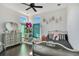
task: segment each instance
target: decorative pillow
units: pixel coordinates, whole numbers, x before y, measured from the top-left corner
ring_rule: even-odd
[[[54,34],[48,34],[47,36],[49,39],[49,41],[53,39]]]
[[[47,41],[47,37],[44,35],[42,35],[42,41]]]
[[[68,48],[73,49],[69,42],[65,40],[53,40],[53,42],[59,43],[67,47]]]
[[[68,40],[68,37],[67,34],[64,34],[64,35],[60,35],[63,36],[61,38],[59,37],[59,40],[56,40],[56,37],[54,39],[52,38],[53,37],[52,34],[48,34],[47,38],[48,37],[47,41],[53,41],[53,42],[59,43],[67,47],[67,48],[73,49]],[[52,36],[52,37],[51,36]]]
[[[59,40],[59,32],[52,33],[55,34],[53,36],[53,40]]]

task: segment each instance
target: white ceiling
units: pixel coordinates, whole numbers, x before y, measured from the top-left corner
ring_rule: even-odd
[[[58,9],[67,7],[67,4],[63,3],[62,2],[61,6],[57,6],[57,3],[36,3],[35,5],[39,6],[43,6],[43,8],[36,8],[37,12],[34,12],[33,9],[26,10],[24,10],[30,6],[27,6],[20,3],[4,3],[0,4],[1,5],[2,5],[13,10],[21,13],[27,15],[32,15],[41,13],[49,11],[53,11]]]

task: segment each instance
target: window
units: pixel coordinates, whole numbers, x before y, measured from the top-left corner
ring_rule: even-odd
[[[20,19],[21,24],[22,22],[20,29],[21,29],[22,37],[25,37],[25,33],[26,27],[25,23],[28,22],[28,17],[24,16],[21,16]]]
[[[40,25],[41,17],[39,16],[35,16],[34,18],[33,31],[33,37],[36,38],[40,38]]]
[[[34,19],[34,23],[40,23],[41,19],[41,17],[39,16],[35,16]]]
[[[24,16],[21,16],[20,19],[21,24],[22,23],[26,23],[28,21],[28,17]]]

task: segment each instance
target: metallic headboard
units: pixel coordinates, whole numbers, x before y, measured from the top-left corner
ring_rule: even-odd
[[[52,35],[53,38],[55,32],[56,34],[58,32],[59,39],[65,40],[66,39],[67,31],[65,31],[56,30],[52,31],[48,31],[48,34]],[[67,38],[68,38],[68,37],[67,36]]]
[[[55,30],[51,31],[48,31],[48,33],[51,33],[58,32],[62,34],[67,34],[69,32],[65,31]]]

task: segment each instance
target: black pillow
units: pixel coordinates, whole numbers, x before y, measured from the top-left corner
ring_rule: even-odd
[[[71,49],[73,49],[68,40],[68,35],[67,34],[64,34],[66,36],[64,37],[65,39],[61,38],[61,39],[59,38],[59,40],[56,40],[57,37],[55,37],[55,39],[53,39],[53,36],[51,34],[50,35],[47,35],[48,39],[47,39],[48,41],[52,41],[57,43],[59,43],[65,46],[66,47]],[[51,35],[51,36],[50,36]],[[51,36],[52,36],[52,37]]]
[[[68,48],[73,49],[69,42],[65,40],[53,40],[53,42],[59,43],[63,45]]]

